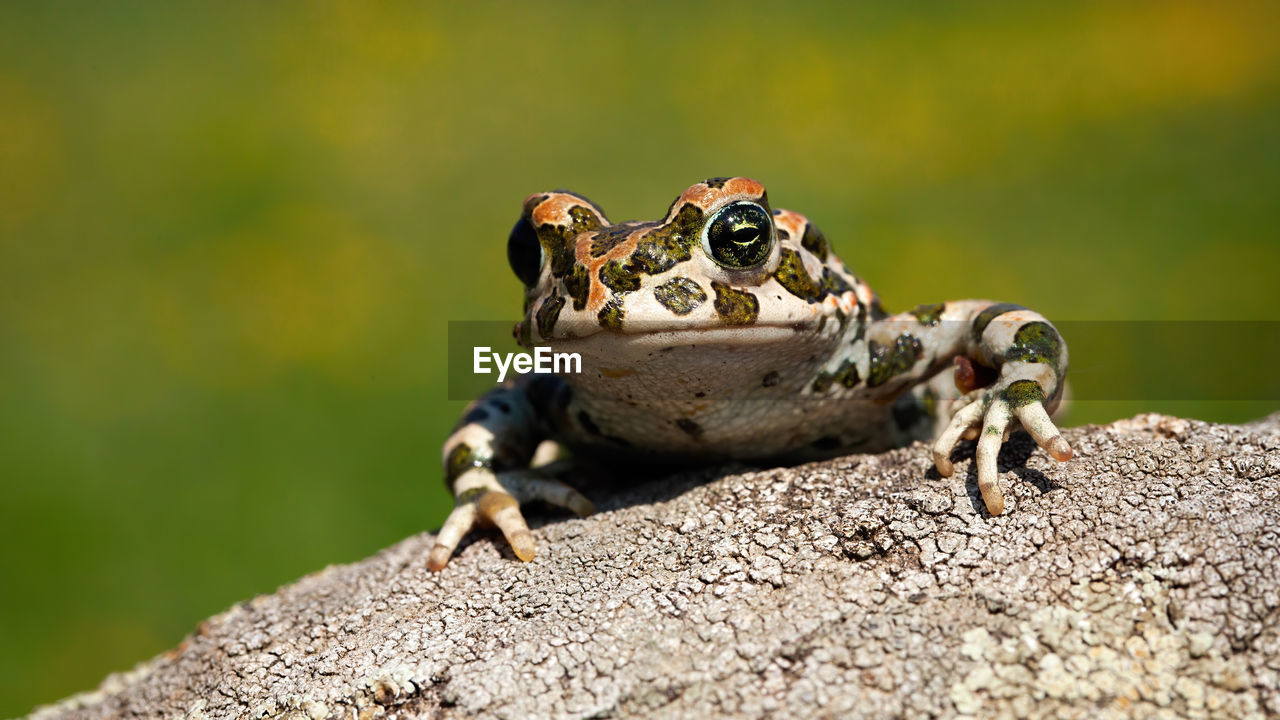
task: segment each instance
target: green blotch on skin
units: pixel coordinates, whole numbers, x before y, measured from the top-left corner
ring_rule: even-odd
[[[715,293],[714,307],[722,322],[729,325],[748,325],[756,321],[759,311],[759,301],[753,294],[732,288],[722,283],[712,282],[712,288]]]
[[[841,332],[843,332],[848,323],[849,317],[844,311],[837,307],[834,312],[834,315],[837,320]]]
[[[832,373],[825,371],[821,371],[814,379],[812,386],[813,391],[818,393],[825,392],[831,386],[833,379]]]
[[[685,277],[675,277],[653,289],[656,300],[669,310],[677,315],[685,315],[691,312],[707,300],[707,295],[697,282]]]
[[[1026,308],[1015,304],[1005,303],[1000,303],[988,307],[979,313],[973,322],[973,337],[975,341],[980,341],[982,334],[993,319],[1002,314],[1018,310],[1025,310]]]
[[[588,269],[580,264],[575,264],[570,272],[561,283],[569,297],[573,299],[573,309],[578,310],[584,309],[588,298],[589,288]]]
[[[896,338],[893,346],[886,346],[874,341],[869,342],[870,365],[867,383],[869,387],[878,387],[898,375],[908,372],[923,355],[923,348],[919,340],[909,334],[904,334]]]
[[[1011,345],[1005,354],[1005,362],[1023,362],[1048,364],[1057,373],[1059,369],[1059,362],[1062,346],[1062,339],[1056,330],[1046,322],[1034,321],[1025,324],[1016,332]]]
[[[856,332],[851,342],[855,343],[864,338],[869,314],[867,306],[860,302],[858,304],[858,311],[856,319]]]
[[[704,215],[700,208],[686,203],[669,223],[656,228],[643,235],[638,242],[627,263],[627,269],[634,273],[658,274],[667,270],[679,263],[691,259],[691,249],[697,241]]]
[[[822,288],[807,272],[799,253],[791,249],[782,249],[780,263],[774,275],[778,282],[792,294],[811,303],[815,303],[822,295]]]
[[[1044,402],[1044,393],[1038,383],[1028,378],[1011,383],[1002,393],[1003,399],[1014,409],[1022,407],[1038,402]]]
[[[601,257],[625,240],[640,226],[636,224],[624,223],[618,225],[607,227],[599,231],[592,240],[590,247],[590,256],[595,257]]]
[[[575,206],[569,210],[570,222],[566,225],[554,225],[547,222],[535,229],[546,255],[550,260],[552,275],[559,279],[569,272],[576,262],[574,246],[572,240],[581,233],[599,229],[602,225],[601,220],[590,209],[580,206]]]
[[[825,263],[829,254],[829,244],[823,233],[812,223],[807,223],[804,232],[801,242],[802,247],[812,253]]]
[[[446,479],[446,486],[451,489],[453,481],[466,472],[475,468],[492,468],[492,462],[490,458],[482,457],[467,444],[463,443],[454,447],[450,452],[445,463]]]
[[[828,267],[824,267],[821,284],[821,288],[824,295],[827,294],[839,295],[853,290],[853,286],[841,275]]]
[[[551,298],[545,300],[539,308],[536,314],[536,319],[540,335],[544,338],[550,337],[555,325],[561,310],[565,303],[565,299],[561,295],[556,295]]]
[[[860,375],[856,365],[851,359],[845,359],[837,369],[834,375],[834,380],[846,388],[852,388],[858,385],[860,381]]]
[[[922,304],[910,311],[911,315],[915,316],[920,323],[926,326],[935,326],[939,323],[941,315],[945,309],[945,303],[939,303],[935,304]]]
[[[597,316],[599,324],[603,327],[610,330],[618,332],[622,331],[625,316],[621,298],[616,297],[611,299],[602,307]]]
[[[811,303],[817,302],[830,294],[838,295],[853,290],[853,286],[839,273],[834,271],[829,267],[824,267],[820,281],[814,279],[807,272],[801,255],[794,250],[784,248],[781,252],[779,266],[774,275],[778,282],[792,294]]]
[[[611,290],[616,293],[628,292],[636,290],[640,287],[640,280],[637,274],[622,265],[619,261],[612,260],[601,266],[598,274],[602,283]]]
[[[474,487],[457,496],[456,503],[460,505],[475,502],[481,496],[488,492],[488,488],[480,487]]]

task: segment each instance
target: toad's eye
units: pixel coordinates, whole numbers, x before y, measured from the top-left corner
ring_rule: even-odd
[[[774,241],[773,227],[768,212],[756,203],[743,201],[730,204],[718,211],[707,225],[704,242],[707,250],[716,262],[728,268],[738,269],[749,268],[763,263],[768,257]]]
[[[532,287],[537,283],[542,263],[542,249],[535,230],[527,218],[521,217],[510,232],[507,249],[508,261],[514,273],[527,287]]]

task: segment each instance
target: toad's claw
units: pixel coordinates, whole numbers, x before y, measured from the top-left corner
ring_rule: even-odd
[[[1007,403],[1000,400],[992,402],[985,416],[983,429],[977,445],[976,456],[978,475],[978,487],[989,513],[993,515],[1001,515],[1004,505],[1004,499],[997,480],[998,476],[997,457],[1012,415]]]
[[[438,571],[446,565],[454,550],[462,538],[473,527],[476,516],[476,507],[474,502],[459,502],[451,512],[438,534],[436,541],[428,557],[428,568],[433,571]]]
[[[1034,402],[1016,409],[1015,413],[1019,421],[1040,447],[1044,448],[1055,460],[1062,461],[1069,460],[1073,454],[1068,442],[1063,438],[1040,402]]]
[[[508,493],[500,490],[488,490],[476,500],[476,505],[480,516],[490,521],[502,531],[515,554],[521,560],[527,562],[532,560],[535,554],[535,545],[532,536],[520,510],[518,501]]]
[[[521,503],[537,500],[567,508],[581,516],[594,513],[594,506],[585,496],[563,482],[528,471],[515,471],[496,474],[483,469],[476,469],[459,478],[455,486],[458,490],[456,505],[439,532],[428,558],[428,569],[437,571],[445,567],[461,539],[479,523],[493,524],[502,531],[514,553],[521,561],[529,562],[536,556],[536,545],[520,509]]]

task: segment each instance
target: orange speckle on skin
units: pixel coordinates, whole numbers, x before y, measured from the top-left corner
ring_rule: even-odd
[[[777,228],[786,232],[790,241],[797,245],[799,245],[804,233],[805,226],[808,222],[806,217],[798,213],[787,210],[781,210],[778,214],[774,216],[774,223]]]
[[[764,186],[760,183],[752,179],[743,177],[738,177],[730,180],[726,185],[726,189],[731,192],[737,194],[744,194],[756,196],[760,196],[764,194],[765,190]]]
[[[703,183],[696,184],[684,191],[677,202],[671,208],[671,213],[676,213],[682,203],[691,203],[705,210],[710,208],[727,199],[743,197],[758,198],[762,196],[765,190],[763,185],[749,178],[736,177],[727,181],[722,188],[713,188]]]
[[[538,204],[533,210],[531,217],[535,227],[546,223],[557,224],[567,223],[569,210],[574,207],[586,207],[591,210],[590,206],[577,197],[561,193],[554,193],[547,196],[546,200]],[[526,203],[538,196],[534,195],[527,199]]]

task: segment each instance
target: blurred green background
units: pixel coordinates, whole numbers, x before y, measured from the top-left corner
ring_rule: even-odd
[[[1280,252],[1280,3],[950,4],[864,7],[728,3],[414,5],[395,3],[7,3],[0,7],[0,715],[12,717],[174,645],[204,617],[330,563],[353,561],[413,533],[437,526],[451,504],[440,483],[438,448],[461,408],[445,398],[444,340],[447,320],[515,319],[521,292],[505,261],[505,237],[527,193],[566,186],[599,201],[615,220],[657,217],[686,185],[711,175],[747,174],[766,182],[774,205],[808,213],[893,311],[944,298],[987,297],[1023,303],[1055,319],[1278,320]],[[1159,409],[1226,421],[1261,416],[1277,403],[1078,403],[1065,421],[1073,425]],[[1106,372],[1106,363],[1073,356],[1073,372]]]

